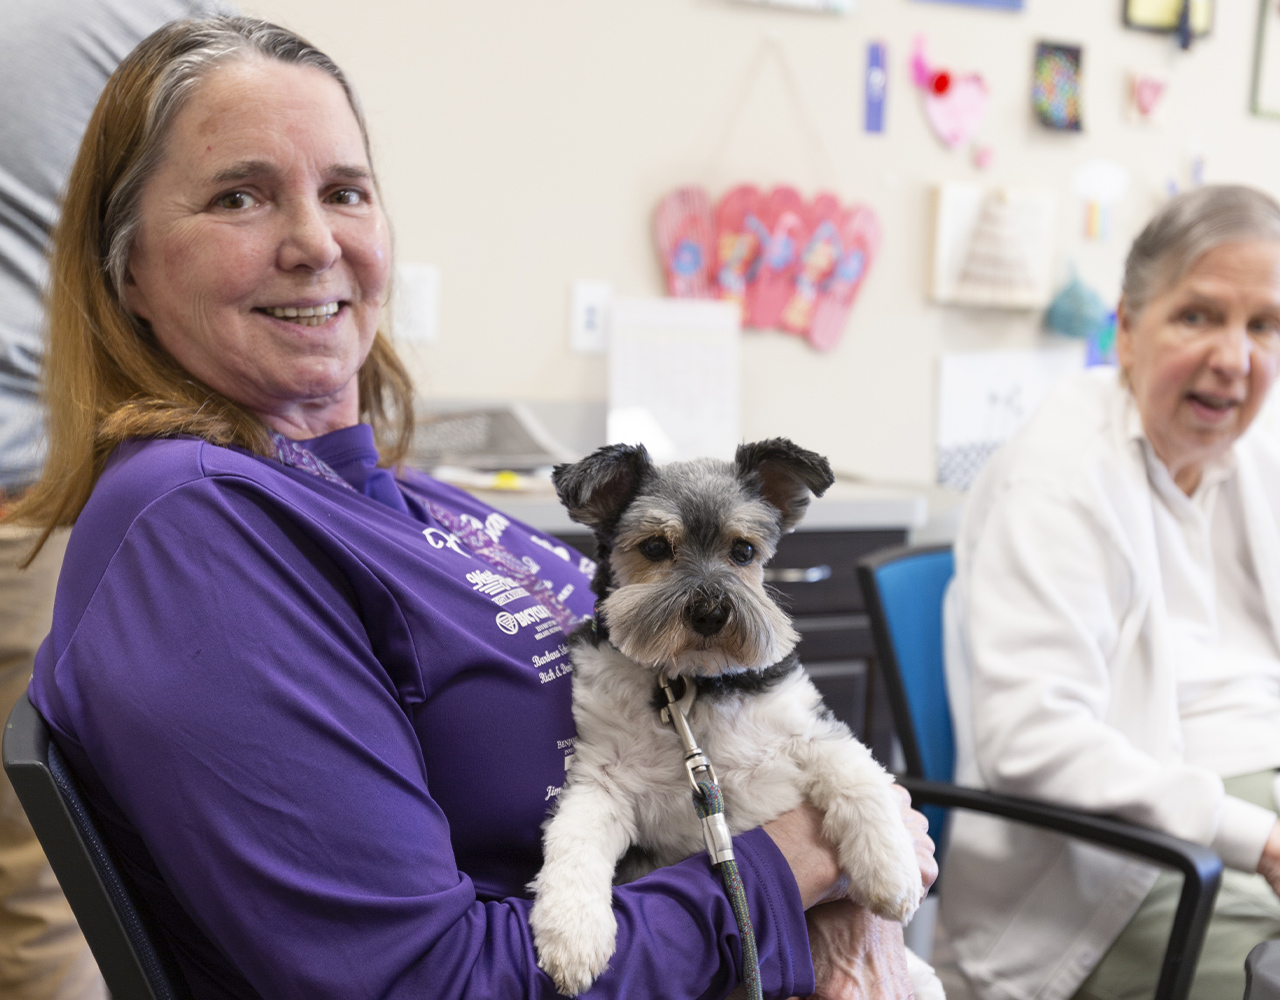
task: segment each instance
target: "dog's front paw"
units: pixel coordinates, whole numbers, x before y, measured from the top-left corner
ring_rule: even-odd
[[[611,894],[591,899],[570,892],[540,890],[530,916],[540,967],[551,977],[562,994],[573,996],[585,991],[607,967],[616,947],[616,921],[611,904]]]
[[[856,827],[852,836],[841,841],[838,853],[841,866],[850,878],[850,897],[883,917],[905,923],[911,918],[923,898],[925,891],[912,837],[895,810],[878,822],[863,822]]]

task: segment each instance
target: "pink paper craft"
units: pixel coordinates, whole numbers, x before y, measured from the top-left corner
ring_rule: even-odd
[[[807,238],[805,201],[793,187],[780,186],[773,189],[766,202],[760,220],[767,234],[762,243],[759,267],[753,281],[748,283],[746,305],[746,326],[758,329],[773,329],[779,327],[783,310],[792,294],[799,261],[799,250]]]
[[[716,250],[716,285],[720,298],[737,302],[745,315],[745,303],[748,284],[753,278],[758,264],[761,247],[760,233],[765,231],[759,220],[761,194],[753,185],[740,185],[723,194],[715,210]]]
[[[808,334],[815,304],[821,287],[833,272],[842,250],[839,231],[845,213],[835,195],[823,193],[817,196],[806,211],[809,236],[801,253],[791,296],[781,315],[781,329],[804,337]]]
[[[1165,82],[1155,77],[1135,75],[1132,81],[1132,98],[1134,107],[1138,115],[1144,119],[1149,118],[1153,115],[1166,88]]]
[[[660,202],[655,214],[655,234],[669,292],[672,297],[713,298],[711,267],[715,230],[710,201],[706,192],[701,187],[684,187],[671,192]]]
[[[874,211],[865,205],[858,205],[848,212],[843,221],[840,231],[842,251],[833,273],[818,297],[808,335],[808,339],[812,346],[821,351],[832,350],[842,337],[852,305],[862,285],[880,246],[882,233],[878,218]]]
[[[924,106],[926,118],[940,140],[953,149],[966,145],[973,139],[985,116],[989,99],[986,85],[982,77],[975,73],[958,75],[931,67],[925,56],[923,36],[916,36],[911,63],[913,80],[924,92]]]

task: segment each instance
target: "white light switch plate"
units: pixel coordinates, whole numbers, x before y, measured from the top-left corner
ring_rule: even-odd
[[[392,314],[394,336],[399,341],[406,343],[427,343],[437,340],[439,332],[439,304],[440,270],[437,266],[419,263],[399,263],[397,269]]]
[[[570,346],[575,351],[583,353],[603,353],[607,350],[609,316],[613,293],[612,285],[608,282],[581,280],[573,282],[572,291],[570,335]]]

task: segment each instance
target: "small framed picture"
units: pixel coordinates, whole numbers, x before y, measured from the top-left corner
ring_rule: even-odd
[[[1124,24],[1130,28],[1171,34],[1178,29],[1185,0],[1124,0]],[[1212,29],[1214,14],[1214,0],[1190,0],[1190,18],[1192,34],[1197,37],[1208,35]]]
[[[1257,33],[1251,109],[1255,115],[1280,118],[1280,8],[1274,0],[1261,0]]]

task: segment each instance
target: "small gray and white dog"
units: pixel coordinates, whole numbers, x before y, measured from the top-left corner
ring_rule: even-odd
[[[799,636],[764,584],[763,571],[782,535],[796,527],[810,501],[834,482],[828,461],[781,438],[740,446],[733,463],[709,459],[655,466],[642,446],[607,445],[579,463],[556,467],[553,482],[572,519],[592,528],[599,545],[596,626],[577,630],[572,638],[574,716],[578,734],[564,792],[545,831],[543,868],[530,886],[537,896],[530,917],[541,966],[564,994],[579,994],[605,969],[616,948],[616,923],[611,906],[611,886],[704,849],[678,735],[660,720],[655,699],[660,675],[696,687],[688,724],[718,773],[731,832],[738,835],[808,800],[825,813],[824,829],[848,878],[850,898],[891,919],[907,921],[923,897],[920,869],[889,775],[831,714],[793,654]],[[942,996],[931,968],[912,956],[917,996]]]

